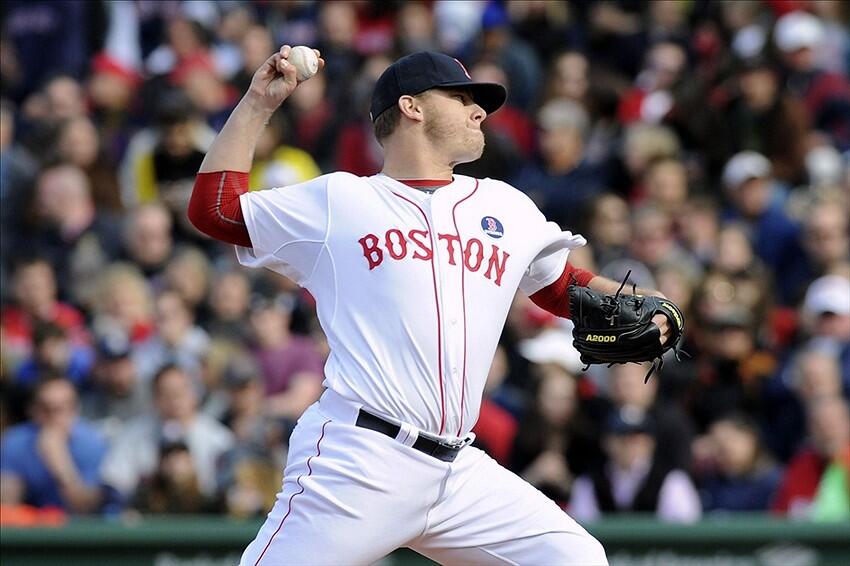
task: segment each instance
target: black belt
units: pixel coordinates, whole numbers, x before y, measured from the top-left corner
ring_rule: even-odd
[[[421,432],[412,446],[412,448],[445,462],[453,462],[462,448],[467,445],[468,441],[459,441],[455,443],[449,443],[435,438],[431,438]],[[356,422],[356,426],[379,432],[395,439],[402,427],[361,409],[360,408]]]

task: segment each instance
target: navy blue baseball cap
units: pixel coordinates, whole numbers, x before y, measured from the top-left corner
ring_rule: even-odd
[[[399,97],[406,95],[416,95],[433,88],[442,88],[461,87],[469,90],[474,101],[489,114],[494,112],[504,104],[508,93],[502,84],[474,82],[461,62],[451,56],[434,52],[417,52],[401,58],[388,67],[377,80],[371,100],[370,117],[373,121],[387,109],[397,104]]]

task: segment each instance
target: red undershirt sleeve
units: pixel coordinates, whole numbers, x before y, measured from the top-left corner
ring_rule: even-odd
[[[214,239],[245,247],[253,247],[244,220],[239,197],[248,191],[248,173],[232,171],[218,171],[197,174],[188,208],[188,218],[197,229]]]
[[[575,267],[567,261],[564,271],[561,276],[552,283],[530,296],[531,300],[538,306],[551,313],[564,318],[570,318],[570,311],[569,300],[567,290],[574,278],[577,285],[586,287],[589,283],[596,275],[589,271]]]

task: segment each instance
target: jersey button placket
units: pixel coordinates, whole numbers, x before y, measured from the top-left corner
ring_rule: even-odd
[[[446,375],[444,382],[446,390],[446,433],[453,433],[457,428],[460,417],[459,413],[461,400],[459,395],[461,383],[458,364],[462,357],[462,339],[459,316],[462,308],[460,292],[463,251],[462,243],[458,241],[439,240],[437,258],[440,271],[440,292],[443,317],[446,322],[444,336],[444,364]],[[432,221],[437,234],[455,234],[451,214],[455,199],[448,198],[449,192],[435,194],[431,201]],[[450,259],[454,259],[454,264],[450,264]]]

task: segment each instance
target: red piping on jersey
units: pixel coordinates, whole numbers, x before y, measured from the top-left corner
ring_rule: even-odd
[[[428,229],[430,241],[432,246],[431,261],[432,277],[436,310],[437,328],[438,362],[438,367],[441,401],[441,421],[439,435],[443,434],[445,423],[445,400],[442,367],[442,348],[441,325],[441,317],[439,300],[437,287],[436,272],[434,263],[437,250],[434,240],[433,231],[428,220],[427,216],[421,207],[413,201],[404,196],[393,191],[392,194],[406,201],[416,207],[422,215]]]
[[[458,437],[462,429],[464,410],[466,384],[467,358],[467,324],[465,298],[465,264],[466,260],[464,256],[463,250],[461,250],[461,294],[462,298],[463,328],[463,371],[461,389],[460,420],[457,435]],[[453,221],[459,243],[461,241],[455,213],[457,206],[474,195],[478,188],[479,181],[475,178],[475,186],[472,192],[454,204],[452,211]],[[462,243],[458,245],[462,248]]]
[[[290,514],[292,509],[292,502],[295,496],[299,495],[305,491],[304,487],[301,483],[302,474],[297,477],[296,483],[301,489],[290,497],[288,503],[288,509],[281,521],[279,525],[253,566],[257,566],[267,551],[275,537],[281,529],[285,521]],[[322,426],[321,435],[317,442],[315,455],[308,458],[307,463],[308,472],[307,477],[309,477],[312,473],[311,460],[321,455],[320,446],[321,442],[325,434],[325,427],[332,421],[328,420]]]

